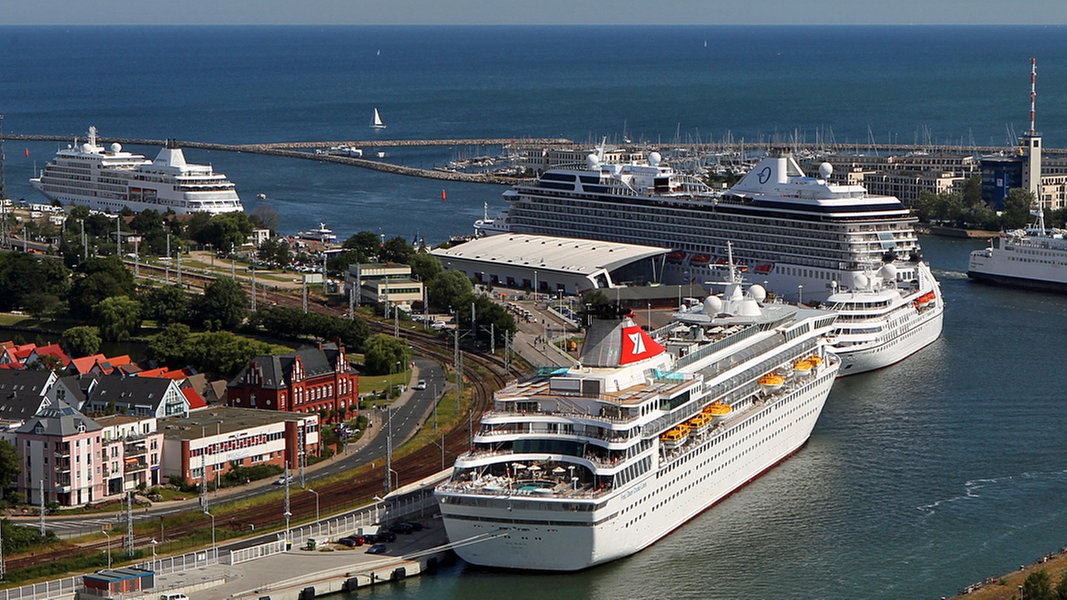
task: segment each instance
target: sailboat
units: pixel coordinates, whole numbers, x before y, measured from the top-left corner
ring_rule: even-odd
[[[377,129],[383,129],[387,127],[382,120],[379,113],[376,107],[374,109],[372,122],[370,127]]]

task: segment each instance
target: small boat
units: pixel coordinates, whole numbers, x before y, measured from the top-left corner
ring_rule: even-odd
[[[714,422],[720,421],[732,411],[732,407],[728,404],[716,401],[702,409],[702,413],[711,416]]]
[[[710,257],[705,254],[695,254],[690,260],[690,264],[695,265],[706,265],[710,261]]]
[[[814,366],[810,360],[805,359],[795,362],[793,366],[794,370],[797,374],[802,376],[806,376],[810,375]]]
[[[761,274],[766,274],[772,271],[774,266],[773,263],[762,264],[756,265],[754,269],[756,273]]]
[[[660,437],[661,441],[666,449],[675,449],[681,446],[688,440],[690,429],[688,424],[682,423],[664,433]]]
[[[809,362],[816,367],[822,363],[824,359],[820,356],[816,355],[813,355],[805,359]]]
[[[385,158],[387,155],[388,154],[384,151],[378,151],[375,155],[379,158]]]
[[[713,422],[713,418],[709,415],[705,414],[702,412],[697,414],[687,422],[690,428],[691,433],[699,434],[704,432]]]
[[[785,383],[785,379],[783,376],[773,373],[769,373],[759,378],[758,383],[763,390],[768,393],[773,393],[782,387]]]
[[[372,120],[371,127],[377,129],[383,129],[387,127],[382,120],[379,113],[377,108],[375,107],[373,111],[373,116]]]
[[[682,251],[672,251],[666,255],[666,261],[673,263],[680,263],[686,258],[686,253]]]

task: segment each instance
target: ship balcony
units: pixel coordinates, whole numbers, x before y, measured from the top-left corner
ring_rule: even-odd
[[[609,430],[594,430],[561,432],[542,427],[522,427],[529,424],[519,424],[519,426],[513,426],[502,429],[483,429],[475,435],[475,441],[487,442],[496,441],[505,436],[535,436],[540,437],[549,436],[572,441],[581,441],[594,440],[608,442],[609,445],[615,445],[619,448],[624,448],[631,445],[639,439],[638,430],[629,430],[629,433]]]
[[[460,456],[457,462],[462,461],[466,467],[481,466],[499,462],[508,464],[530,460],[537,460],[537,458],[531,459],[531,453],[516,453],[510,449],[506,450],[472,450]],[[566,455],[565,459],[571,464],[575,464],[591,471],[600,471],[625,466],[626,460],[613,459],[594,452],[586,452],[582,457]],[[499,460],[503,457],[508,457],[503,461]]]
[[[625,425],[633,423],[639,419],[641,415],[625,416],[611,415],[607,413],[596,415],[585,412],[560,410],[550,411],[539,411],[533,412],[529,411],[500,409],[499,402],[497,407],[483,414],[483,420],[505,420],[510,421],[518,417],[564,417],[568,419],[580,419],[592,422],[597,422],[618,425]]]

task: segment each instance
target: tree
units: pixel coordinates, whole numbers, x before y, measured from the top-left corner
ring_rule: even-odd
[[[474,302],[476,323],[478,327],[475,338],[489,343],[491,335],[495,335],[495,344],[500,347],[508,336],[515,333],[518,329],[514,319],[503,306],[494,302],[486,296],[467,296],[463,303],[464,309],[457,312],[458,325],[462,329],[470,329],[471,323],[469,304]]]
[[[381,247],[381,242],[378,235],[369,231],[361,231],[345,240],[342,245],[345,249],[355,250],[361,253],[364,259],[358,262],[366,262],[379,254]]]
[[[191,304],[189,296],[180,285],[164,285],[150,288],[140,295],[145,318],[154,319],[160,325],[164,326],[173,323],[183,322],[188,318]]]
[[[424,282],[429,282],[445,271],[440,261],[437,257],[430,254],[422,253],[415,253],[409,259],[408,264],[411,266],[412,274]]]
[[[367,372],[372,375],[386,375],[397,370],[396,366],[398,362],[402,367],[410,362],[410,351],[406,341],[381,334],[370,337],[366,342],[364,350],[364,365]]]
[[[274,238],[263,241],[257,250],[257,255],[260,260],[277,266],[281,268],[285,268],[290,264],[292,256],[289,244],[283,240]]]
[[[273,234],[277,232],[280,222],[280,217],[277,211],[269,205],[265,204],[261,204],[249,215],[249,220],[255,227],[260,228],[267,229]]]
[[[174,323],[167,326],[164,331],[155,336],[150,342],[147,349],[147,353],[150,358],[171,368],[180,368],[188,365],[193,352],[193,340],[189,326],[179,323]]]
[[[963,197],[965,205],[973,207],[980,204],[984,205],[986,204],[982,197],[982,190],[981,175],[975,175],[968,178],[965,182],[963,188]]]
[[[25,298],[24,306],[34,317],[40,320],[52,319],[63,310],[63,302],[57,295],[49,293],[41,292],[39,293],[34,293]]]
[[[0,497],[4,497],[11,486],[10,482],[12,482],[21,472],[20,460],[16,448],[9,442],[4,440],[0,440]]]
[[[101,339],[98,328],[91,326],[77,326],[68,329],[63,332],[63,340],[72,356],[79,357],[95,354],[99,351],[101,344]]]
[[[212,328],[218,328],[232,330],[242,323],[247,316],[248,296],[240,285],[234,279],[227,277],[219,277],[205,288],[204,294],[195,301],[195,311],[200,322],[213,324]]]
[[[109,297],[120,296],[134,297],[135,288],[132,275],[116,256],[102,258],[91,258],[79,266],[79,273],[67,295],[71,313],[76,317],[87,318],[92,315],[93,307],[102,300]]]
[[[1067,600],[1067,574],[1063,574],[1055,587],[1055,598],[1058,600]]]
[[[142,319],[140,303],[126,296],[104,298],[95,306],[93,311],[102,339],[114,341],[122,341],[128,339],[140,329]]]
[[[58,297],[65,295],[68,289],[69,272],[62,262],[54,259],[21,252],[0,253],[0,291],[0,310],[10,310],[16,308],[30,308],[31,302],[40,302],[42,294]]]
[[[272,347],[264,342],[242,338],[228,331],[199,333],[193,340],[191,346],[191,364],[199,369],[227,379],[235,375],[256,356],[270,354]]]
[[[1004,229],[1013,229],[1024,228],[1030,223],[1031,217],[1031,211],[1034,207],[1036,203],[1034,194],[1029,190],[1021,188],[1011,188],[1004,200],[1004,210],[1002,216],[1002,224]]]
[[[1056,596],[1052,588],[1051,581],[1048,573],[1046,569],[1041,569],[1030,574],[1023,583],[1022,597],[1028,600],[1055,600]]]
[[[407,264],[414,252],[414,248],[403,238],[398,236],[390,239],[384,243],[379,254],[379,261],[384,262],[394,262],[403,264]]]
[[[327,268],[330,274],[343,274],[348,271],[350,265],[366,262],[366,258],[360,251],[348,249],[350,250],[344,250],[331,256],[327,262]]]
[[[468,277],[460,271],[445,271],[428,284],[427,295],[429,303],[433,306],[443,308],[457,305],[459,299],[463,298],[472,293],[473,285]]]

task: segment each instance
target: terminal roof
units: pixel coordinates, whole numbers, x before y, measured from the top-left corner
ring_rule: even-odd
[[[475,261],[482,261],[533,269],[573,273],[592,274],[603,269],[611,271],[637,261],[670,252],[667,248],[568,238],[519,234],[501,234],[476,239],[445,249],[435,249],[430,252],[444,262],[451,258]]]

